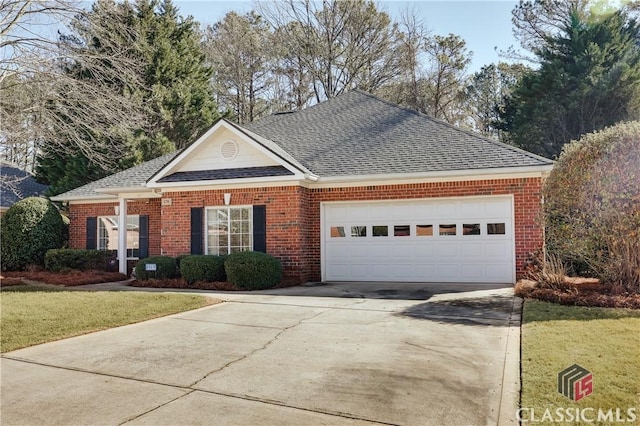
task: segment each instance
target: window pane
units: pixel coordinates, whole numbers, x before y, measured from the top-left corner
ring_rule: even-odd
[[[354,237],[366,237],[366,226],[352,226],[351,229],[351,236]]]
[[[372,229],[372,234],[374,237],[383,236],[388,236],[388,226],[373,226]]]
[[[118,247],[119,235],[118,226],[119,216],[102,216],[97,219],[98,225],[98,241],[97,248],[101,250],[109,250],[117,253]],[[139,253],[139,215],[128,215],[126,219],[126,224],[127,228],[126,235],[126,253],[127,257],[138,257]]]
[[[448,236],[455,236],[456,234],[456,225],[454,224],[443,224],[439,225],[439,235]]]
[[[330,228],[330,234],[332,238],[338,238],[345,237],[345,231],[343,226],[339,226],[335,227],[335,226]]]
[[[207,223],[208,241],[207,254],[224,255],[232,252],[252,250],[252,235],[251,208],[238,208],[224,207],[226,208],[210,209],[207,210]]]
[[[487,226],[487,234],[490,235],[503,235],[506,233],[505,230],[505,223],[488,223]]]
[[[394,228],[394,236],[410,236],[410,226],[408,225],[395,225]]]
[[[480,224],[463,224],[463,235],[480,235]]]
[[[433,234],[433,225],[417,225],[416,228],[416,235],[419,236],[432,236]]]

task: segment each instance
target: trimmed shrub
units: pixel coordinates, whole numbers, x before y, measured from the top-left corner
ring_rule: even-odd
[[[191,255],[182,258],[180,265],[180,271],[182,278],[186,280],[190,284],[199,281],[205,281],[209,282],[220,281],[226,281],[225,264],[225,260],[223,257],[211,255]]]
[[[225,262],[225,271],[229,282],[241,288],[248,290],[255,290],[273,288],[279,283],[282,278],[282,266],[279,260],[271,256],[261,252],[247,252],[234,253],[228,256]]]
[[[66,249],[51,249],[46,252],[45,257],[45,268],[50,271],[57,272],[70,269],[75,270],[95,270],[106,271],[107,267],[107,260],[111,255],[109,252],[102,250]]]
[[[180,255],[176,256],[176,262],[177,276],[181,276],[181,263],[184,258],[191,256],[190,254],[182,254],[184,255]]]
[[[152,256],[138,261],[136,265],[136,279],[142,280],[155,279],[171,279],[177,277],[176,262],[175,258],[166,256]],[[147,270],[146,265],[149,264],[156,264],[156,271],[151,271]]]
[[[30,197],[15,203],[4,215],[1,220],[0,230],[1,236],[2,270],[22,270],[31,265],[44,265],[45,253],[49,250],[63,247],[68,237],[68,227],[65,223],[62,216],[53,203],[43,198],[35,197]]]
[[[622,285],[629,290],[640,293],[640,166],[640,121],[619,124],[598,132],[585,135],[581,140],[572,142],[566,146],[545,184],[544,191],[545,202],[544,210],[547,250],[565,262],[573,273],[594,275],[604,283]]]

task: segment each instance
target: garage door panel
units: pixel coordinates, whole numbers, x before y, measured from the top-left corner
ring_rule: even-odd
[[[460,203],[459,208],[459,215],[455,218],[461,218],[459,219],[465,218],[484,217],[484,212],[485,210],[484,203],[476,203],[472,204],[466,203]]]
[[[332,263],[336,260],[345,259],[348,255],[350,249],[348,245],[344,244],[331,244],[331,251],[327,251],[327,259]]]
[[[485,247],[486,249],[486,258],[490,260],[497,259],[503,259],[506,257],[510,257],[511,248],[506,244],[504,240],[502,241],[498,241],[486,243]]]
[[[461,269],[459,264],[443,263],[437,265],[437,269],[438,279],[444,281],[460,281],[461,275]]]
[[[485,213],[486,217],[506,218],[510,217],[511,205],[511,201],[508,199],[501,200],[488,200],[484,202]]]
[[[437,219],[457,219],[459,214],[458,211],[458,205],[455,203],[449,202],[445,202],[441,204],[436,204],[437,208],[437,215],[434,217]]]
[[[485,255],[485,244],[481,242],[477,241],[478,242],[469,242],[463,243],[461,247],[462,251],[462,257],[466,260],[474,260],[483,259]]]
[[[369,256],[374,259],[384,259],[388,258],[390,249],[388,245],[384,244],[377,243],[373,243],[368,246]]]
[[[485,275],[486,275],[485,270],[485,265],[481,263],[467,263],[462,265],[462,277],[464,281],[469,282],[469,281],[474,282],[479,282],[484,281]]]
[[[510,273],[511,266],[503,263],[501,264],[487,264],[485,268],[486,270],[486,277],[489,282],[503,282],[499,280],[501,280]]]
[[[461,253],[460,252],[461,247],[459,242],[441,242],[438,246],[438,254],[437,252],[438,257],[447,258],[452,258],[459,257]]]
[[[397,205],[391,206],[388,209],[389,214],[386,219],[393,218],[394,222],[405,220],[409,220],[415,216],[413,206],[406,204]]]
[[[357,264],[359,263],[354,263],[349,266],[350,278],[356,280],[366,280],[369,275],[370,277],[370,265],[366,263]]]
[[[322,247],[324,278],[332,280],[462,282],[514,282],[514,247],[512,231],[512,200],[510,196],[495,197],[417,200],[406,200],[358,203],[322,204],[324,224]],[[464,224],[480,224],[480,235],[463,235]],[[457,235],[438,235],[439,225],[456,225]],[[372,236],[373,226],[388,226],[388,236]],[[356,237],[351,234],[351,226],[366,226],[366,236]],[[394,226],[409,227],[401,230],[402,235],[394,235]],[[421,226],[418,235],[418,225],[432,225],[432,229]],[[333,227],[340,227],[345,231],[339,232]],[[428,235],[429,230],[433,230],[433,235]]]

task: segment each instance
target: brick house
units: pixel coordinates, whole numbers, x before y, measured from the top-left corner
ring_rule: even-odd
[[[552,161],[457,128],[359,91],[353,91],[299,112],[276,114],[243,126],[223,119],[188,147],[54,197],[68,204],[71,221],[70,245],[77,248],[118,248],[121,272],[126,269],[126,262],[151,255],[224,254],[241,250],[263,250],[281,260],[288,278],[301,282],[321,280],[330,281],[512,282],[523,273],[528,255],[543,247],[543,231],[537,221],[540,212],[542,182],[553,166]]]

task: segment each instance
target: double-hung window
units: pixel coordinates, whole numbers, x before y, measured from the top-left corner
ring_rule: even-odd
[[[97,219],[97,249],[101,250],[118,251],[119,232],[118,227],[119,216],[99,216]],[[127,258],[138,258],[140,255],[140,217],[137,215],[127,216],[127,230],[126,235],[127,241],[126,248]]]
[[[212,255],[226,255],[237,252],[244,251],[251,251],[253,248],[252,211],[252,207],[235,207],[218,207],[206,209],[206,253]]]

